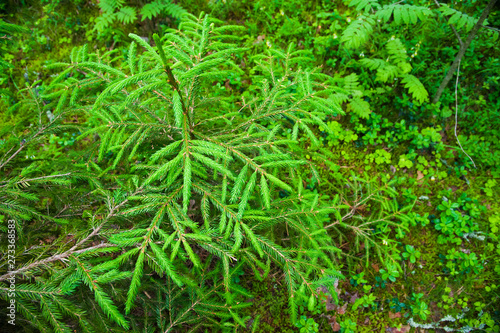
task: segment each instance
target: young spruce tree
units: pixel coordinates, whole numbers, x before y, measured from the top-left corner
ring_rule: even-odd
[[[347,100],[351,92],[336,86],[331,78],[318,72],[301,69],[298,64],[307,54],[290,46],[286,52],[270,49],[267,55],[257,55],[253,85],[260,85],[260,91],[247,93],[240,103],[222,96],[214,83],[226,78],[229,72],[241,71],[232,59],[242,50],[235,46],[237,26],[225,26],[205,15],[198,17],[186,16],[178,31],[169,31],[164,37],[154,36],[154,46],[133,33],[127,57],[120,67],[109,55],[90,54],[85,46],[73,51],[70,64],[53,64],[64,69],[52,82],[42,97],[55,116],[69,111],[86,120],[81,137],[88,150],[81,153],[83,162],[74,166],[81,169],[70,185],[80,190],[84,202],[72,227],[70,241],[55,242],[43,249],[35,259],[24,260],[20,254],[15,279],[26,282],[16,292],[20,314],[26,322],[40,331],[119,332],[197,332],[204,326],[233,330],[249,325],[248,318],[242,318],[239,309],[249,305],[250,293],[231,278],[242,269],[257,279],[263,279],[271,268],[280,270],[288,293],[290,317],[295,321],[298,301],[305,300],[313,306],[320,286],[326,286],[334,293],[334,283],[341,276],[335,262],[336,248],[324,229],[331,217],[338,214],[335,200],[324,204],[315,193],[305,188],[299,174],[308,168],[319,180],[315,167],[295,154],[298,136],[306,136],[312,145],[320,144],[313,128],[329,129],[323,121],[327,116],[343,113],[339,104]],[[0,276],[0,296],[6,301],[7,280],[13,273]]]

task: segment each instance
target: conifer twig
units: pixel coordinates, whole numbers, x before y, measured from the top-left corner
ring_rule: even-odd
[[[3,281],[10,278],[10,277],[30,270],[39,266],[60,260],[64,260],[68,257],[74,254],[84,253],[85,252],[105,247],[116,246],[115,244],[106,243],[102,243],[88,248],[73,251],[69,250],[63,253],[55,255],[39,261],[34,262],[28,265],[0,276],[0,281]]]
[[[126,199],[119,204],[115,206],[110,210],[103,223],[102,223],[91,232],[88,236],[81,240],[76,244],[68,250],[62,253],[53,255],[53,256],[34,262],[28,265],[0,276],[0,281],[6,280],[12,276],[28,271],[39,266],[60,260],[63,260],[70,256],[74,254],[82,253],[87,251],[104,247],[109,246],[115,246],[114,244],[102,243],[98,245],[88,248],[79,250],[76,249],[85,243],[91,238],[99,234],[99,233],[102,228],[111,217],[115,216],[114,212],[129,201]],[[132,194],[132,196],[136,195],[142,192],[142,188],[140,188]]]
[[[0,165],[0,169],[1,169],[7,164],[25,148],[28,144],[28,143],[32,141],[41,134],[55,122],[63,113],[59,113],[52,121],[45,126],[43,126],[31,137],[29,141],[22,143],[19,149],[14,152],[7,160]],[[1,160],[0,163],[2,162]]]
[[[49,179],[50,178],[63,177],[71,175],[71,171],[70,173],[56,175],[52,175],[39,177],[28,179],[21,180],[15,183],[16,184],[29,182],[39,180]],[[8,184],[4,184],[6,185],[1,185],[0,188],[2,188],[8,186]]]
[[[184,114],[187,118],[189,124],[192,124],[191,120],[186,107],[183,96],[181,92],[172,70],[168,64],[166,57],[164,53],[161,41],[158,35],[154,33],[153,38],[157,46],[159,55],[162,60],[166,74],[167,73],[168,78],[168,82],[171,86],[173,90],[177,92],[179,96],[182,108]]]

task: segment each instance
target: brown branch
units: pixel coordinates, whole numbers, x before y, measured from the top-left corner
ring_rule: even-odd
[[[484,26],[482,27],[496,32],[500,34],[500,29],[499,29],[492,27],[488,26]]]
[[[59,118],[65,113],[61,112],[49,123],[45,126],[42,126],[28,141],[22,144],[21,144],[20,148],[16,151],[4,162],[0,161],[1,165],[0,166],[0,170],[16,156],[31,142],[38,136],[41,134],[54,123]]]
[[[93,250],[105,247],[112,246],[117,246],[114,244],[103,243],[87,248],[73,251],[69,250],[61,254],[55,255],[39,261],[34,262],[15,271],[10,272],[1,276],[0,277],[0,281],[8,279],[12,276],[28,271],[33,268],[59,260],[63,260],[72,255],[82,253]]]
[[[189,115],[186,104],[185,104],[183,96],[178,85],[178,81],[176,80],[171,68],[168,63],[164,53],[162,45],[161,40],[157,34],[154,34],[153,37],[154,40],[158,49],[158,52],[163,63],[165,72],[167,73],[168,79],[167,81],[173,90],[177,92],[179,96],[184,116],[188,119],[189,126],[192,127],[192,122]]]
[[[102,228],[111,217],[115,216],[115,211],[128,202],[128,199],[125,199],[124,201],[117,205],[112,208],[104,219],[104,222],[93,230],[88,236],[81,240],[76,244],[68,250],[62,253],[53,255],[53,256],[32,263],[19,269],[0,276],[0,282],[7,279],[14,275],[25,272],[36,267],[59,260],[63,260],[72,255],[103,247],[110,246],[114,246],[113,244],[103,243],[89,248],[78,250],[76,249],[85,243],[91,238],[99,234],[99,233]],[[131,196],[134,196],[142,192],[142,187],[134,192]]]
[[[455,25],[450,24],[450,26],[452,30],[457,38],[459,42],[461,47],[463,46],[463,42],[460,36],[460,35],[454,26]],[[441,7],[441,6],[437,0],[434,0],[434,1],[438,7],[438,8]]]
[[[21,180],[15,183],[15,184],[26,183],[33,181],[46,179],[50,178],[63,177],[71,175],[71,173],[67,173],[65,174],[53,175],[45,176],[34,178],[29,179]],[[0,186],[0,188],[2,188],[8,186],[8,184],[7,184]]]
[[[8,163],[23,150],[26,146],[28,142],[22,144],[19,149],[12,154],[5,162],[0,165],[0,169],[6,165]],[[36,138],[39,135],[45,130],[45,128],[41,128],[33,137],[32,139]]]
[[[483,11],[479,19],[474,26],[467,37],[465,43],[461,45],[459,51],[454,60],[446,75],[440,85],[432,101],[433,104],[439,102],[440,98],[446,87],[452,78],[454,74],[458,67],[459,63],[465,54],[467,49],[476,35],[483,23],[488,16],[490,12],[497,0],[490,0],[486,7]]]

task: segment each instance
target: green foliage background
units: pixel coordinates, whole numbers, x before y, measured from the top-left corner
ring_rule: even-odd
[[[10,0],[0,4],[0,232],[0,307],[5,310],[11,299],[16,299],[16,325],[26,332],[144,332],[268,332],[461,331],[499,332],[500,212],[498,197],[500,146],[500,11],[498,1],[462,58],[459,69],[437,103],[430,103],[454,58],[486,7],[487,1],[454,2],[353,0],[349,1],[171,0],[140,1],[130,0]],[[15,252],[9,246],[9,220],[15,220]],[[15,271],[15,291],[10,289],[11,270]],[[2,320],[0,330],[8,332],[13,327]]]

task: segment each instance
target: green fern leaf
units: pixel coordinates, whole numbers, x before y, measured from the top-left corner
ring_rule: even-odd
[[[121,8],[123,6],[124,0],[102,0],[98,2],[98,4],[99,8],[104,12],[108,13],[112,13],[117,9]]]
[[[419,79],[412,75],[408,74],[404,76],[403,75],[402,83],[405,83],[405,88],[408,88],[409,92],[412,94],[413,98],[417,101],[419,105],[428,100],[428,92],[420,81]]]
[[[120,8],[120,9],[116,14],[116,19],[125,24],[129,24],[134,22],[137,18],[136,16],[136,12],[135,8],[127,6],[125,6]]]
[[[401,42],[399,38],[395,38],[397,39],[392,39],[388,42],[386,46],[387,50],[390,55],[390,59],[392,60],[394,64],[398,65],[399,63],[403,63],[407,62],[407,52],[404,46]]]
[[[478,19],[470,16],[464,13],[449,7],[449,6],[444,4],[437,10],[441,11],[444,16],[449,16],[448,20],[448,24],[455,25],[456,29],[461,30],[459,29],[464,29],[468,33],[474,26],[477,23]],[[487,25],[486,19],[483,25]]]
[[[369,103],[363,100],[359,97],[355,97],[350,101],[349,105],[352,111],[353,112],[361,118],[363,118],[367,119],[369,116],[371,112]]]
[[[373,31],[373,27],[375,24],[375,20],[371,16],[367,16],[361,15],[350,23],[350,25],[346,28],[342,34],[341,39],[345,46],[349,48],[357,48],[368,41],[370,36]]]
[[[364,58],[360,60],[359,61],[362,66],[371,70],[376,70],[380,68],[384,68],[387,64],[387,62],[381,59],[373,58]]]
[[[141,21],[143,21],[146,19],[151,19],[157,16],[161,13],[164,8],[164,6],[162,6],[161,1],[154,1],[144,5],[141,9],[140,14],[142,17]]]
[[[356,6],[356,11],[364,11],[367,15],[372,9],[376,10],[381,7],[380,6],[377,0],[351,0],[347,6],[352,7]]]
[[[164,12],[173,17],[177,19],[180,19],[187,15],[187,11],[185,9],[178,5],[173,3],[166,3],[163,10],[164,10]]]
[[[400,73],[400,69],[396,66],[390,65],[386,65],[386,66],[377,70],[376,80],[384,83],[393,81],[395,79],[394,78],[398,77]]]
[[[388,23],[393,16],[394,20],[394,24],[399,26],[401,23],[408,24],[416,24],[419,20],[423,22],[427,20],[435,15],[433,11],[426,7],[417,6],[409,5],[404,5],[394,4],[392,5],[384,5],[381,10],[377,11],[375,15],[376,18],[379,19],[385,23]]]

